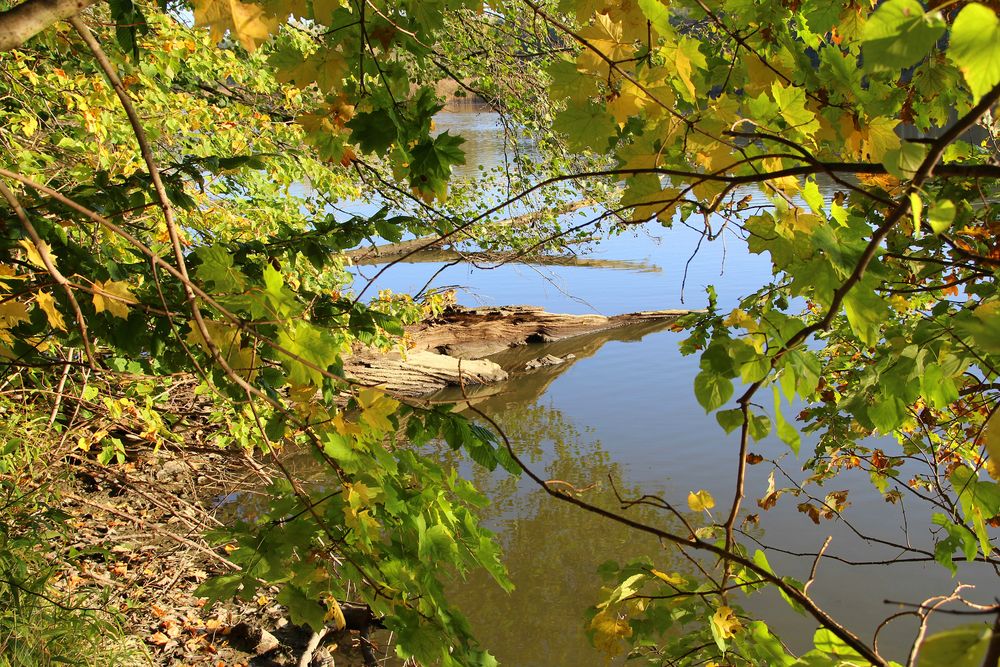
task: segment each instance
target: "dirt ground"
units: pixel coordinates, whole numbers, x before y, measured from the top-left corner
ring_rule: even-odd
[[[261,589],[254,600],[221,602],[210,607],[193,592],[209,576],[231,572],[238,567],[226,558],[225,549],[216,549],[202,538],[205,531],[223,524],[235,498],[250,498],[263,492],[270,471],[238,452],[225,452],[205,447],[178,451],[146,449],[131,453],[126,463],[102,465],[81,452],[67,457],[68,485],[62,494],[65,512],[72,516],[70,549],[77,551],[76,567],[60,572],[53,584],[64,592],[105,591],[104,608],[118,613],[127,631],[143,644],[148,657],[139,659],[137,664],[231,667],[298,665],[313,632],[290,623],[283,607],[275,602],[276,589]],[[346,631],[326,635],[308,664],[316,666],[360,667],[373,665],[394,662],[388,631],[373,631],[367,652],[358,633]]]

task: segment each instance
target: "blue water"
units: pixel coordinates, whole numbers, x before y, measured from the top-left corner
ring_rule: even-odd
[[[716,521],[722,521],[731,501],[738,446],[737,435],[727,436],[693,398],[692,383],[698,368],[697,357],[682,357],[676,347],[685,334],[661,330],[636,342],[608,341],[593,355],[577,360],[538,393],[516,390],[483,404],[544,476],[563,480],[581,489],[595,484],[592,499],[611,502],[608,474],[630,492],[659,494],[678,507],[686,507],[687,492],[705,488],[717,498]],[[603,664],[583,636],[583,611],[599,600],[599,582],[593,572],[601,562],[645,553],[664,560],[664,569],[685,565],[653,541],[552,501],[526,481],[516,482],[466,467],[495,499],[486,520],[500,535],[518,591],[509,597],[478,576],[455,588],[456,598],[464,605],[482,639],[504,664],[520,667]],[[714,285],[724,311],[770,280],[770,262],[747,252],[744,241],[731,235],[699,247],[700,232],[681,225],[669,229],[648,223],[586,247],[589,257],[642,263],[646,270],[550,266],[506,265],[488,269],[423,263],[395,265],[376,282],[375,288],[413,293],[433,278],[433,286],[456,289],[458,301],[466,305],[532,304],[553,312],[613,314],[643,310],[706,307],[705,286]],[[883,600],[921,601],[930,594],[949,591],[954,582],[941,566],[920,564],[853,568],[825,559],[810,591],[819,603],[868,640],[879,621],[897,609]],[[831,534],[829,553],[849,558],[892,558],[894,551],[869,545],[839,521],[815,525],[794,508],[800,500],[788,496],[769,512],[761,512],[754,501],[764,495],[770,465],[750,467],[745,512],[761,514],[761,527],[752,531],[759,539],[787,550],[816,551]],[[903,540],[901,507],[887,504],[861,473],[812,491],[821,497],[831,490],[849,489],[851,505],[845,516],[861,531]],[[469,163],[458,176],[468,176],[503,163],[502,137],[492,114],[456,113],[439,115],[438,127],[471,137]],[[791,611],[777,596],[766,595],[744,603],[782,633],[794,649],[807,650],[815,623]],[[880,637],[880,648],[896,660],[904,657],[915,628],[906,621],[893,624]],[[801,462],[778,440],[769,438],[751,448],[769,458],[782,457],[782,467],[801,480]],[[769,552],[770,563],[781,573],[806,580],[814,560]],[[928,514],[921,508],[908,508],[909,529],[917,543],[928,545]],[[958,581],[980,584],[979,597],[989,599],[993,577],[974,566],[962,569]],[[597,213],[591,210],[568,215],[569,222],[584,222]],[[359,267],[359,285],[379,267]],[[766,390],[760,399],[770,413],[772,395]],[[668,526],[667,518],[649,514],[649,520]],[[797,411],[785,406],[786,418]]]

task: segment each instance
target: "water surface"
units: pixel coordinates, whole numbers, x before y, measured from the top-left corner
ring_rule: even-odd
[[[587,490],[586,499],[611,508],[616,505],[611,479],[623,495],[656,494],[683,508],[688,492],[705,488],[717,498],[721,514],[731,501],[738,446],[737,435],[727,436],[695,400],[692,387],[698,358],[680,356],[676,345],[686,334],[661,330],[611,334],[582,342],[573,363],[520,375],[476,404],[501,424],[516,448],[541,476]],[[605,664],[584,636],[584,614],[602,595],[596,569],[603,562],[648,554],[662,570],[686,572],[691,565],[651,538],[551,499],[529,482],[465,467],[493,500],[486,512],[487,524],[499,534],[517,591],[508,596],[482,575],[454,586],[454,598],[469,616],[482,642],[506,665],[517,667],[563,667]],[[651,223],[617,235],[592,248],[588,257],[631,264],[620,268],[508,265],[487,269],[433,262],[394,265],[377,285],[406,293],[421,289],[431,278],[436,286],[455,288],[462,305],[533,304],[554,312],[614,314],[633,311],[706,306],[705,286],[714,285],[725,311],[770,279],[770,264],[763,258],[748,254],[743,243],[734,237],[699,246],[700,234],[683,226],[667,229]],[[956,581],[937,564],[850,567],[825,559],[810,591],[819,603],[868,641],[878,622],[896,610],[886,599],[920,602],[931,593],[948,592],[957,581],[980,584],[978,599],[989,602],[994,578],[975,566],[962,568]],[[895,552],[866,543],[839,521],[816,526],[794,508],[797,501],[789,498],[765,514],[753,502],[765,494],[769,467],[761,465],[749,469],[746,509],[762,516],[756,538],[790,551],[818,551],[828,534],[834,536],[828,553],[865,560],[894,558]],[[915,506],[905,518],[898,507],[887,504],[862,475],[843,477],[815,494],[849,488],[851,505],[845,516],[860,530],[904,541],[905,520],[917,544],[928,545],[928,515]],[[466,174],[504,162],[503,142],[494,117],[486,113],[456,113],[439,115],[438,126],[470,138]],[[815,623],[791,611],[776,595],[765,594],[746,601],[746,607],[765,618],[797,650],[808,649]],[[895,659],[903,658],[914,629],[909,621],[899,621],[880,634],[880,648]],[[781,573],[806,580],[814,559],[769,552],[770,563]],[[801,479],[800,463],[780,441],[770,438],[752,448],[769,457],[785,456],[781,465]],[[546,349],[509,352],[499,360],[513,369],[524,363],[519,354],[545,355]],[[636,515],[661,527],[677,529],[666,516],[646,510]],[[360,267],[360,276],[372,276],[377,267]],[[581,222],[593,210],[571,216]]]

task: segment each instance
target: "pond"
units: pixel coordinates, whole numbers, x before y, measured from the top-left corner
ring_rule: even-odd
[[[543,478],[560,480],[586,491],[586,500],[616,508],[612,481],[622,495],[656,494],[683,508],[689,491],[708,490],[724,509],[731,501],[738,447],[737,434],[727,436],[695,400],[691,384],[698,369],[698,357],[683,357],[676,348],[684,332],[659,331],[619,332],[576,342],[576,360],[519,376],[476,405],[499,422],[516,447]],[[492,499],[484,517],[503,545],[516,590],[508,596],[485,577],[474,575],[453,587],[454,600],[466,612],[482,642],[506,665],[516,667],[602,665],[605,657],[591,648],[583,632],[585,610],[600,600],[599,564],[647,554],[665,571],[691,571],[691,565],[658,541],[551,499],[530,482],[463,466]],[[596,245],[588,257],[607,260],[610,267],[506,265],[484,271],[465,264],[416,263],[396,265],[378,280],[378,287],[402,292],[419,290],[433,276],[435,285],[454,286],[463,305],[532,304],[553,312],[613,314],[643,310],[705,307],[705,286],[714,284],[724,311],[770,279],[770,265],[764,258],[748,254],[739,239],[702,244],[691,262],[700,234],[683,226],[667,229],[655,224],[641,226]],[[949,592],[957,582],[980,584],[976,598],[990,599],[994,580],[983,565],[963,567],[956,579],[936,563],[849,566],[824,558],[810,592],[821,605],[868,641],[880,621],[898,609],[884,600],[920,602],[931,593]],[[816,552],[832,534],[828,553],[845,558],[878,561],[898,557],[896,552],[865,541],[839,520],[813,525],[790,498],[765,513],[754,502],[765,494],[770,465],[750,467],[745,512],[760,514],[760,526],[751,533],[762,542],[792,552]],[[930,547],[929,516],[920,510],[887,504],[861,473],[839,479],[818,494],[848,488],[851,505],[845,515],[859,533],[905,540],[906,524],[914,543]],[[463,112],[439,115],[437,126],[469,138],[468,171],[502,161],[502,136],[491,113]],[[793,612],[776,595],[761,594],[741,603],[767,620],[796,651],[810,648],[814,622]],[[915,629],[912,621],[900,621],[879,635],[880,650],[896,660],[904,658]],[[769,562],[781,573],[806,581],[814,559],[768,551]],[[780,440],[769,438],[751,447],[771,459],[783,456],[782,467],[801,480],[800,463]],[[508,367],[524,366],[518,349],[497,358]],[[672,527],[667,517],[647,511],[636,515],[661,526]],[[361,276],[371,276],[377,267],[361,267]]]

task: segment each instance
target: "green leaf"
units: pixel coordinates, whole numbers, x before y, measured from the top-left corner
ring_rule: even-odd
[[[928,212],[928,223],[936,234],[941,234],[949,228],[954,220],[956,215],[956,206],[951,200],[945,199],[934,202]]]
[[[893,396],[877,396],[873,405],[868,406],[867,413],[872,422],[881,433],[888,434],[902,424],[907,415],[907,404],[897,397]]]
[[[662,36],[668,36],[674,33],[673,28],[670,23],[670,13],[666,5],[660,0],[638,0],[638,4],[643,13],[654,29]]]
[[[781,117],[787,122],[789,126],[795,129],[803,135],[810,136],[820,128],[819,122],[816,118],[814,113],[806,108],[806,99],[805,88],[791,85],[784,87],[776,81],[772,84],[771,93],[778,106]]]
[[[716,412],[716,420],[725,431],[728,434],[741,427],[744,421],[742,410],[738,409],[732,409]]]
[[[220,601],[232,598],[240,587],[244,576],[242,573],[233,573],[209,578],[194,591],[194,596],[207,598],[210,604]]]
[[[771,358],[762,354],[755,356],[740,366],[740,373],[741,379],[744,383],[749,384],[762,380],[767,376],[771,369]]]
[[[773,391],[774,393],[774,412],[777,436],[790,447],[795,455],[798,456],[801,444],[801,438],[797,429],[785,419],[780,409],[780,393],[776,386]]]
[[[935,513],[932,517],[932,523],[943,527],[947,533],[947,537],[938,541],[935,545],[934,556],[935,560],[950,570],[953,576],[957,573],[957,567],[953,560],[953,555],[956,549],[961,549],[966,559],[971,560],[975,558],[977,550],[976,536],[967,529],[954,523],[945,515],[941,513]]]
[[[451,135],[446,131],[432,139],[426,139],[417,144],[412,150],[412,159],[409,166],[410,185],[419,190],[432,193],[443,199],[453,165],[465,164],[465,155],[460,146],[465,142],[464,138]]]
[[[903,141],[898,149],[890,150],[885,153],[883,164],[892,175],[902,180],[907,180],[912,178],[928,154],[928,147],[923,144]]]
[[[282,354],[282,364],[288,372],[289,378],[292,382],[302,385],[312,383],[318,386],[322,383],[323,375],[319,369],[325,370],[337,362],[339,347],[334,339],[307,321],[297,319],[286,329],[280,329],[277,344],[303,361]]]
[[[779,639],[770,632],[765,623],[758,621],[753,621],[748,627],[749,634],[751,639],[748,643],[750,649],[756,652],[763,660],[763,664],[772,665],[776,667],[788,667],[795,663],[795,658],[789,655]],[[754,559],[756,563],[757,558],[755,553]]]
[[[859,654],[831,631],[825,628],[820,628],[815,631],[813,641],[816,649],[824,653],[842,658],[861,658]]]
[[[771,423],[770,418],[765,415],[752,415],[749,422],[748,431],[751,438],[756,441],[759,441],[766,437],[771,432]]]
[[[196,274],[199,280],[213,284],[218,290],[233,292],[245,290],[246,279],[242,271],[234,267],[233,258],[228,249],[220,244],[199,248],[194,252],[201,262],[196,269]]]
[[[858,285],[848,293],[844,299],[844,305],[848,320],[852,329],[861,341],[867,345],[875,345],[879,337],[879,325],[888,318],[888,305],[870,286]]]
[[[458,548],[453,535],[447,527],[441,524],[436,524],[427,529],[419,541],[418,546],[418,554],[421,559],[432,559],[449,560],[456,556]]]
[[[879,5],[865,25],[862,35],[862,57],[867,71],[888,71],[904,69],[917,63],[927,55],[946,30],[946,25],[939,11],[926,12],[917,0],[889,0]]]
[[[615,134],[617,126],[613,118],[602,105],[589,102],[585,104],[573,104],[557,116],[553,127],[556,131],[566,135],[568,148],[577,152],[587,149],[599,150],[607,148],[609,138]]]
[[[708,413],[726,403],[732,397],[734,390],[733,383],[725,377],[717,373],[709,371],[701,371],[694,380],[694,389],[697,400]]]
[[[275,599],[288,609],[289,616],[292,622],[298,625],[307,625],[317,632],[323,629],[325,624],[326,608],[321,604],[307,595],[303,590],[293,584],[286,584]]]
[[[821,216],[824,215],[824,199],[815,180],[809,178],[806,182],[802,190],[802,198],[814,213]]]
[[[363,151],[378,154],[385,154],[396,140],[396,127],[392,116],[382,108],[371,111],[357,113],[346,125],[351,131],[351,140],[359,145]]]
[[[976,101],[1000,82],[1000,20],[992,9],[978,3],[970,3],[961,10],[956,18],[952,27],[948,55],[961,71]]]
[[[981,667],[992,638],[992,631],[986,623],[979,623],[961,626],[931,635],[924,640],[919,649],[918,658],[920,667]]]

